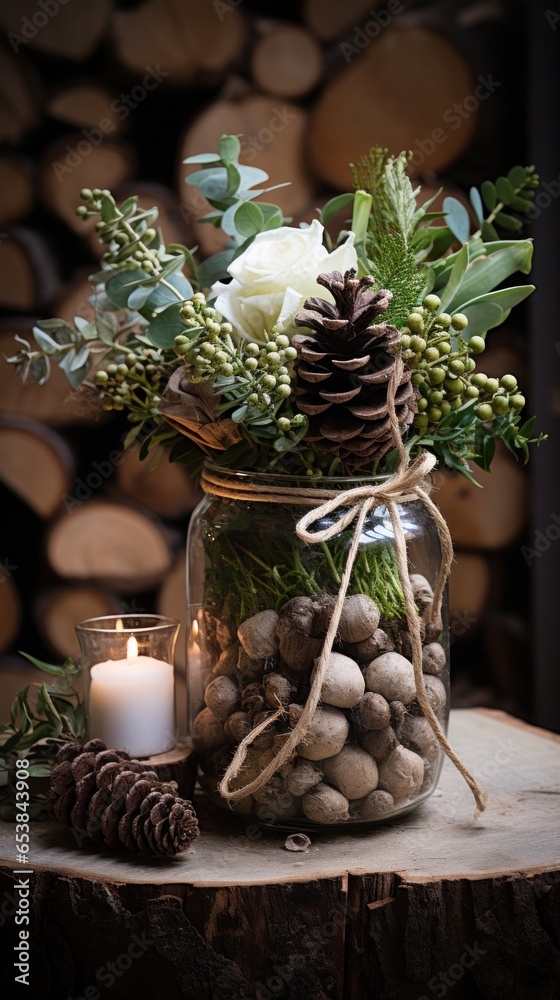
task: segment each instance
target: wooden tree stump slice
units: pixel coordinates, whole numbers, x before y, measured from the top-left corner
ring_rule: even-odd
[[[208,224],[196,224],[196,219],[210,211],[209,204],[196,188],[185,183],[185,177],[197,169],[197,165],[183,165],[182,160],[196,153],[214,151],[223,133],[239,135],[242,149],[240,161],[267,171],[270,179],[266,187],[290,181],[288,186],[263,196],[262,201],[272,199],[286,215],[291,216],[307,206],[317,189],[305,161],[304,139],[308,126],[308,114],[295,104],[264,96],[247,95],[238,100],[223,100],[215,102],[189,126],[179,149],[179,199],[193,220],[196,239],[203,254],[210,255],[221,249],[228,237]]]
[[[83,502],[78,499],[67,503],[67,513],[54,524],[47,540],[47,554],[50,565],[61,578],[100,582],[112,589],[126,593],[138,592],[160,582],[172,565],[172,554],[168,536],[159,523],[132,507],[92,500]],[[93,492],[93,483],[88,487],[86,477],[85,494]],[[100,473],[96,478],[102,480]]]
[[[86,139],[82,133],[65,135],[45,151],[40,171],[41,183],[41,197],[46,207],[57,215],[75,232],[84,238],[94,229],[95,219],[85,223],[76,214],[76,207],[81,204],[80,191],[84,188],[98,188],[114,191],[132,176],[134,169],[134,155],[131,148],[123,143],[108,141],[100,128],[97,128],[98,145],[94,145],[95,139]]]
[[[8,649],[18,633],[21,625],[22,615],[21,603],[17,588],[13,580],[12,571],[5,567],[9,560],[5,560],[4,565],[0,567],[0,651]],[[2,716],[2,721],[8,720],[9,713]]]
[[[38,233],[23,227],[18,227],[3,235],[0,241],[0,307],[7,309],[28,312],[38,309],[49,303],[57,292],[59,287],[59,280],[53,264],[52,252]]]
[[[163,456],[156,468],[151,470],[149,460],[140,460],[138,448],[125,449],[122,461],[117,468],[116,481],[119,490],[127,497],[134,499],[140,498],[143,504],[155,513],[164,518],[177,518],[192,512],[203,495],[190,477],[185,466],[170,462],[167,454]]]
[[[105,123],[103,131],[117,134],[122,130],[124,119],[122,110],[118,113],[119,101],[109,91],[95,83],[77,81],[71,85],[54,93],[48,102],[46,110],[49,116],[73,128],[99,128],[101,122]],[[125,107],[121,104],[121,110]],[[111,123],[111,127],[106,123]]]
[[[60,507],[63,497],[70,491],[74,468],[73,458],[64,440],[52,430],[35,421],[12,415],[0,416],[0,480],[15,493],[41,518],[50,519]]]
[[[35,0],[18,0],[18,3],[4,3],[0,10],[0,25],[16,52],[28,44],[33,49],[55,56],[73,60],[83,60],[94,51],[104,32],[112,6],[112,0],[97,0],[92,4],[80,4],[74,5],[70,2],[38,6]]]
[[[480,489],[459,474],[437,473],[435,478],[436,490],[435,499],[448,525],[455,544],[463,548],[495,551],[513,544],[519,536],[526,522],[528,499],[528,483],[523,471],[513,458],[502,448],[497,448],[491,473],[486,473],[474,466],[475,476],[484,488]]]
[[[391,25],[385,29],[353,58],[349,65],[324,91],[312,112],[308,136],[308,149],[311,167],[318,177],[337,189],[348,189],[352,181],[348,164],[358,162],[374,143],[387,148],[394,154],[409,148],[415,153],[412,169],[438,171],[448,166],[468,147],[476,127],[476,111],[469,112],[464,119],[452,112],[454,103],[460,104],[473,95],[474,83],[471,72],[459,51],[442,35],[426,28],[416,26],[407,28]]]
[[[251,72],[256,85],[267,93],[293,99],[305,95],[316,86],[322,76],[324,59],[321,48],[317,42],[304,28],[289,24],[271,25],[270,30],[263,30],[262,36],[256,44],[251,57]]]
[[[3,46],[0,50],[0,141],[17,145],[24,134],[38,124],[40,99],[38,82],[34,73],[20,51],[15,55]],[[12,3],[10,13],[7,9],[9,5],[3,4],[0,16],[6,14],[19,17],[19,5]]]
[[[0,157],[0,226],[8,225],[25,217],[32,209],[35,201],[33,171],[32,165],[22,157],[3,153]]]
[[[76,635],[74,626],[79,622],[89,618],[106,616],[116,614],[122,611],[122,605],[115,595],[91,585],[75,585],[71,587],[62,587],[51,590],[40,596],[36,602],[34,610],[34,617],[39,631],[55,654],[62,659],[70,657],[79,662],[80,656],[80,648]]]
[[[309,27],[320,40],[331,41],[336,39],[345,31],[360,22],[369,11],[380,6],[386,6],[379,0],[348,0],[343,3],[327,2],[323,0],[304,0],[303,9],[303,15],[306,22]]]
[[[52,365],[50,379],[42,387],[31,378],[24,384],[15,374],[14,366],[7,363],[4,358],[16,355],[20,345],[15,341],[15,334],[23,336],[35,350],[36,344],[32,334],[32,325],[24,320],[19,324],[17,320],[8,322],[9,328],[0,329],[0,413],[5,413],[32,418],[37,421],[55,427],[64,426],[70,423],[85,423],[92,422],[78,402],[78,398],[72,391],[65,374],[56,365]],[[61,315],[56,308],[57,315]]]
[[[556,813],[560,748],[558,738],[495,712],[463,711],[452,713],[451,740],[489,790],[489,806],[475,821],[471,793],[452,766],[446,763],[438,790],[420,809],[397,822],[368,831],[312,834],[309,850],[296,854],[284,849],[285,835],[262,831],[225,811],[208,812],[200,805],[201,835],[184,855],[166,863],[77,843],[69,830],[47,823],[32,825],[29,855],[30,905],[30,959],[36,1000],[83,995],[88,985],[99,985],[96,974],[129,953],[131,941],[144,943],[145,956],[122,964],[110,990],[113,998],[165,996],[169,1000],[225,1000],[276,996],[286,1000],[408,1000],[436,994],[429,984],[447,976],[453,987],[452,997],[481,1000],[551,1000],[560,992],[560,836]],[[3,824],[0,832],[1,888],[15,901],[14,869],[18,869],[13,824]],[[13,976],[13,942],[9,939],[0,959],[6,982]],[[5,933],[14,936],[17,927],[8,916]]]
[[[136,75],[143,75],[150,66],[161,65],[166,85],[181,86],[202,72],[220,77],[238,57],[245,38],[245,21],[236,4],[218,2],[214,4],[203,0],[191,0],[186,4],[180,0],[146,0],[139,7],[118,14],[113,23],[113,40],[117,57],[126,68]]]

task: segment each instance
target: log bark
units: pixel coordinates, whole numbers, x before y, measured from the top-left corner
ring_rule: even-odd
[[[113,94],[103,87],[94,82],[77,81],[53,93],[47,104],[46,110],[48,115],[67,126],[74,128],[100,128],[102,122],[105,126],[103,131],[117,133],[122,130],[124,120],[123,115],[117,113],[118,101]]]
[[[146,0],[139,7],[118,14],[113,23],[113,42],[117,57],[126,68],[136,75],[144,74],[148,65],[160,64],[166,75],[165,84],[171,86],[182,86],[198,75],[207,75],[212,79],[219,79],[238,58],[245,39],[246,30],[244,17],[236,4],[224,3],[211,4],[204,0],[189,0],[188,5],[179,0]]]
[[[49,520],[61,506],[63,496],[70,491],[74,470],[73,457],[64,440],[54,431],[33,420],[9,414],[0,417],[0,480],[23,500],[39,517]]]
[[[121,142],[103,140],[96,146],[80,133],[71,133],[59,139],[45,151],[40,169],[40,186],[42,199],[47,209],[58,216],[75,232],[84,237],[94,230],[95,220],[89,220],[85,223],[76,214],[76,207],[81,204],[80,191],[84,188],[100,188],[115,191],[134,174],[135,158],[131,147]]]
[[[469,113],[454,129],[444,116],[455,103],[461,104],[474,92],[472,75],[460,52],[443,35],[422,27],[401,27],[391,24],[364,48],[356,51],[349,64],[325,90],[312,111],[308,136],[308,153],[313,172],[329,185],[346,191],[352,182],[348,164],[359,162],[374,142],[395,154],[404,149],[412,149],[416,155],[411,164],[414,170],[441,170],[448,166],[468,147],[476,127],[477,113]],[[429,67],[429,72],[418,72],[420,66]],[[431,136],[435,129],[439,130],[437,140]]]
[[[1,234],[0,241],[0,307],[10,310],[29,312],[40,309],[52,301],[59,288],[60,284],[53,262],[52,252],[39,233],[24,227],[15,227],[7,233]]]
[[[4,3],[0,11],[0,27],[8,34],[8,38],[17,53],[24,44],[52,56],[75,60],[84,59],[92,53],[101,39],[106,27],[112,5],[112,0],[97,0],[92,4],[58,4],[56,8],[41,9],[34,0],[18,0],[18,3]],[[30,21],[25,34],[22,36],[22,28]]]
[[[255,85],[267,93],[292,99],[303,96],[313,89],[318,83],[323,73],[324,63],[323,55],[320,45],[304,28],[293,24],[276,24],[272,22],[261,22],[261,36],[254,47],[251,58],[251,71]]]
[[[173,558],[169,535],[158,521],[132,507],[90,499],[86,504],[76,497],[65,500],[66,512],[53,526],[46,541],[47,558],[52,568],[62,579],[91,580],[123,593],[137,593],[160,582],[172,565]],[[86,488],[93,492],[94,486],[88,487],[86,478]],[[98,473],[96,482],[102,477]]]
[[[196,165],[184,166],[182,160],[195,153],[215,151],[221,134],[227,133],[239,135],[242,149],[241,162],[266,170],[270,178],[267,187],[290,181],[288,186],[262,197],[266,201],[271,198],[289,217],[308,206],[316,190],[316,183],[311,176],[305,160],[304,139],[308,125],[308,114],[295,104],[264,96],[246,94],[237,100],[219,100],[202,113],[188,128],[179,149],[179,173],[178,186],[180,202],[194,223],[196,240],[203,254],[208,255],[221,249],[228,237],[208,224],[196,224],[196,219],[210,211],[210,205],[197,189],[184,183],[185,176],[197,169]]]
[[[528,501],[528,484],[524,472],[503,447],[498,447],[490,474],[473,467],[477,479],[484,488],[480,489],[459,474],[438,472],[435,477],[436,489],[435,499],[448,524],[455,544],[463,548],[493,551],[502,549],[516,542],[526,522]]]
[[[83,996],[110,984],[113,1000],[164,995],[170,1000],[228,1000],[232,997],[325,1000],[405,1000],[443,995],[443,987],[458,1000],[554,1000],[560,989],[560,868],[555,796],[560,753],[558,739],[494,712],[457,712],[453,717],[452,736],[459,752],[485,772],[491,798],[487,813],[473,821],[470,794],[451,766],[445,766],[439,791],[417,812],[393,824],[366,831],[312,836],[311,849],[298,855],[284,850],[284,834],[274,834],[199,807],[202,835],[186,853],[169,865],[78,845],[69,831],[45,823],[31,827],[29,879],[32,922],[30,928],[31,972],[36,1000],[59,996]],[[13,871],[16,866],[14,828],[7,824],[1,832],[2,883],[12,913],[17,899]],[[1,957],[6,982],[13,980],[12,951],[17,926],[10,915],[5,922],[7,942]]]
[[[5,153],[0,156],[0,226],[6,226],[18,221],[28,215],[32,209],[35,201],[33,167],[29,161],[20,156]]]

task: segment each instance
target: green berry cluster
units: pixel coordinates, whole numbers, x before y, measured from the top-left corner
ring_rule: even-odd
[[[137,231],[135,218],[126,219],[115,207],[115,220],[105,223],[101,218],[94,227],[101,241],[107,245],[107,250],[102,257],[102,263],[106,266],[122,268],[126,270],[143,270],[152,276],[162,272],[162,263],[155,245],[159,242],[155,228],[146,228],[146,224],[150,219],[150,213],[143,212],[137,213],[140,224]],[[81,198],[87,204],[78,206],[75,213],[85,220],[90,217],[99,215],[102,210],[102,197],[112,198],[110,190],[83,188],[80,193]],[[157,216],[157,210],[153,209],[152,222]]]
[[[177,335],[174,342],[174,352],[184,363],[188,380],[192,383],[217,380],[220,385],[230,384],[235,390],[235,403],[245,405],[247,409],[243,416],[246,423],[274,412],[278,432],[285,434],[302,423],[298,415],[276,415],[279,405],[290,397],[292,376],[290,366],[298,354],[286,335],[274,333],[265,345],[250,342],[239,344],[233,343],[231,324],[222,321],[219,313],[206,303],[205,295],[197,292],[179,311],[188,333]]]
[[[100,392],[102,409],[106,411],[121,411],[126,408],[130,411],[129,418],[133,423],[158,414],[158,405],[161,401],[159,394],[162,378],[165,382],[168,376],[161,369],[161,355],[156,349],[140,348],[139,353],[133,351],[117,356],[113,362],[95,373],[94,380]]]
[[[468,318],[462,313],[449,314],[441,311],[441,300],[436,294],[428,294],[421,305],[411,311],[401,332],[401,344],[404,359],[413,372],[412,381],[419,391],[418,411],[414,419],[414,427],[423,435],[430,435],[446,415],[473,400],[481,400],[476,412],[480,421],[488,421],[511,410],[520,410],[525,401],[518,391],[515,376],[507,375],[500,380],[492,379],[481,373],[476,373],[475,356],[485,351],[485,342],[482,337],[474,336],[467,341],[463,335],[468,325]]]

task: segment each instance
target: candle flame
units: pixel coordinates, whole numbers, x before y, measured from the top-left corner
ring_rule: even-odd
[[[127,659],[129,663],[134,660],[138,658],[138,642],[134,636],[130,636],[127,642]]]
[[[199,625],[197,620],[195,619],[192,624],[192,637],[194,641],[196,641],[198,637],[199,631]]]
[[[123,631],[124,629],[123,622],[121,618],[118,618],[115,625],[115,630],[118,631]]]

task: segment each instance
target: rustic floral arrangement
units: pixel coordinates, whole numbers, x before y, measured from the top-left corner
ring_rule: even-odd
[[[78,214],[94,224],[106,248],[99,273],[92,276],[94,320],[42,320],[34,331],[36,347],[18,337],[20,349],[11,360],[19,374],[44,382],[54,361],[87,404],[128,415],[127,445],[141,441],[141,454],[156,465],[165,451],[200,475],[208,495],[232,501],[310,506],[287,545],[285,535],[251,551],[220,530],[206,534],[206,577],[201,619],[203,695],[192,729],[210,791],[250,812],[252,804],[272,805],[276,819],[325,824],[384,817],[434,786],[441,747],[460,768],[482,809],[484,794],[450,748],[444,732],[447,694],[443,681],[447,660],[440,608],[453,551],[446,527],[429,496],[426,478],[435,463],[473,479],[473,464],[489,470],[497,440],[525,461],[534,438],[534,418],[523,421],[524,398],[513,373],[490,379],[478,367],[488,331],[500,325],[535,286],[505,284],[515,273],[529,274],[533,243],[517,235],[539,182],[533,167],[514,167],[507,175],[470,190],[470,212],[457,199],[445,198],[442,211],[431,211],[435,199],[422,203],[407,174],[409,154],[394,156],[376,146],[353,170],[355,191],[332,198],[309,225],[294,227],[270,201],[265,171],[239,163],[240,143],[236,136],[222,136],[217,151],[189,158],[198,168],[186,178],[207,198],[212,211],[202,220],[225,232],[225,248],[198,266],[186,246],[164,244],[154,211],[140,211],[133,196],[118,206],[109,191],[84,189]],[[423,505],[438,528],[442,554],[436,581],[429,582],[411,562],[399,511],[412,500]],[[383,507],[392,536],[381,545],[362,547],[359,538],[373,511]],[[262,475],[262,486],[231,484],[240,471]],[[334,237],[328,232],[335,215],[348,214],[347,228]]]

